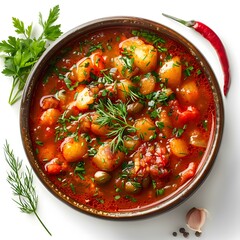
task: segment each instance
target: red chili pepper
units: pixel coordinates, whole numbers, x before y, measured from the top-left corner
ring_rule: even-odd
[[[210,28],[204,24],[195,20],[187,21],[168,15],[163,13],[163,16],[170,18],[188,27],[190,27],[194,29],[210,42],[215,49],[218,55],[222,68],[224,75],[224,95],[226,96],[229,90],[230,85],[230,81],[229,64],[227,55],[223,44],[221,40],[215,32]]]

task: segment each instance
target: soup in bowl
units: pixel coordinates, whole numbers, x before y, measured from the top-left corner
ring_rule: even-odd
[[[215,160],[221,140],[223,127],[223,107],[221,95],[217,81],[208,63],[200,52],[186,39],[174,31],[160,24],[144,19],[128,17],[114,17],[96,20],[80,26],[67,33],[49,47],[35,66],[29,77],[24,93],[21,105],[21,130],[24,147],[32,167],[40,179],[53,194],[76,209],[101,217],[120,218],[136,217],[156,212],[163,212],[179,204],[194,192],[200,185],[208,174]]]

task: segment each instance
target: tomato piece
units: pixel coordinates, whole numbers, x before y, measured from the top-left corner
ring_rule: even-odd
[[[179,123],[184,125],[186,123],[193,120],[197,119],[199,117],[199,113],[198,109],[192,106],[190,106],[184,111],[179,113],[179,115],[178,119]]]
[[[180,181],[181,185],[191,178],[195,175],[197,166],[196,163],[192,162],[190,163],[189,163],[188,167],[179,174],[180,178]]]
[[[49,163],[51,164],[47,164],[46,163],[45,168],[48,174],[56,175],[60,173],[62,170],[62,169],[61,165],[60,165],[56,163]]]
[[[59,100],[57,100],[54,96],[49,95],[42,97],[42,99],[40,101],[40,105],[43,110],[46,110],[52,108],[57,108],[59,104]]]
[[[55,134],[55,129],[54,129],[50,127],[46,127],[46,128],[44,132],[44,139],[49,139],[49,138],[54,136]]]
[[[176,100],[170,102],[170,106],[173,112],[173,118],[172,118],[174,125],[178,126],[182,126],[187,123],[193,120],[196,120],[200,115],[199,111],[196,107],[192,106],[188,106],[188,107],[184,109],[180,107],[179,102]]]

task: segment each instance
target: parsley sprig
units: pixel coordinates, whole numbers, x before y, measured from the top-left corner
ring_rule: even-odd
[[[2,72],[4,75],[12,78],[12,85],[8,101],[11,106],[21,98],[21,94],[26,82],[28,76],[32,68],[37,61],[45,50],[50,42],[56,40],[62,33],[60,29],[61,25],[54,25],[59,16],[60,9],[58,5],[57,5],[51,9],[50,9],[48,17],[46,21],[44,21],[41,13],[39,13],[39,23],[42,28],[42,31],[39,37],[33,36],[33,24],[26,26],[22,21],[17,18],[13,17],[12,20],[15,31],[20,37],[9,36],[8,40],[4,40],[0,42],[0,52],[4,53],[3,57],[4,59],[4,68]]]
[[[37,218],[41,224],[45,229],[48,233],[50,235],[51,235],[50,231],[49,231],[40,218],[37,213],[38,199],[38,197],[36,193],[35,188],[33,185],[33,178],[32,171],[27,168],[26,166],[26,172],[22,171],[22,161],[21,161],[17,158],[16,158],[7,141],[6,142],[4,146],[4,150],[5,158],[11,170],[8,174],[7,179],[8,183],[11,185],[12,191],[16,199],[13,199],[17,204],[20,210],[25,213],[29,214],[33,213]]]

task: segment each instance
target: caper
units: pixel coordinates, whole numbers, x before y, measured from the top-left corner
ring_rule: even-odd
[[[150,184],[151,180],[149,176],[145,177],[142,181],[142,186],[143,188],[147,188]]]
[[[110,180],[111,179],[111,175],[108,173],[104,171],[97,171],[94,175],[94,181],[98,184],[104,184]]]
[[[144,108],[143,104],[138,102],[133,102],[135,103],[132,103],[127,106],[127,112],[130,114],[135,114],[140,113],[143,109]]]
[[[142,187],[142,185],[140,183],[131,181],[127,181],[125,184],[125,191],[128,193],[134,194],[140,192],[140,191]]]

